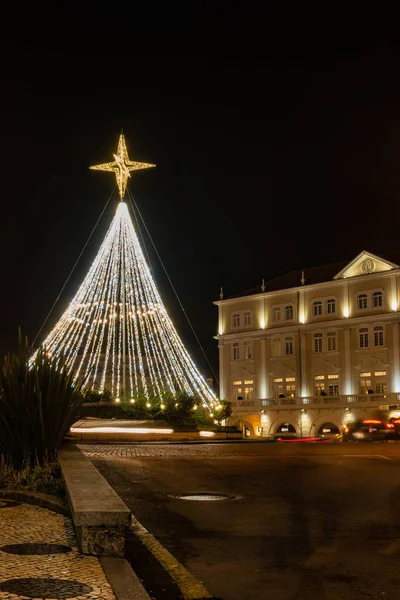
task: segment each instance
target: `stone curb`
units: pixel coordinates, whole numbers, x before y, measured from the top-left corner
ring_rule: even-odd
[[[127,560],[123,558],[105,556],[99,558],[100,563],[117,599],[118,600],[150,600],[150,597],[146,591],[141,581],[136,574]]]
[[[0,497],[7,499],[10,499],[29,504],[33,504],[57,513],[63,516],[71,517],[69,509],[63,500],[57,496],[38,492],[31,492],[19,490],[8,490],[0,488]]]

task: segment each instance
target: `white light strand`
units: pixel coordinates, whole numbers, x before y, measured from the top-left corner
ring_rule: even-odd
[[[67,366],[73,370],[75,380],[82,380],[85,387],[102,392],[109,388],[114,398],[119,398],[123,393],[133,399],[138,392],[142,392],[148,398],[154,393],[161,397],[164,391],[176,392],[181,391],[198,395],[205,406],[212,407],[217,403],[217,399],[199,372],[179,337],[162,301],[147,264],[126,205],[121,202],[99,251],[87,275],[69,306],[43,343],[51,355],[64,356]],[[125,365],[122,360],[124,327],[126,338],[126,349]],[[125,280],[125,297],[121,286]],[[121,389],[126,380],[127,390]]]

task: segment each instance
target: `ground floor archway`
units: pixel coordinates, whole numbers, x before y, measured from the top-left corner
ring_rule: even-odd
[[[300,431],[299,426],[295,419],[290,416],[290,418],[286,418],[290,415],[281,415],[272,422],[267,430],[268,437],[291,437],[300,436]]]
[[[329,437],[333,437],[337,436],[341,434],[341,429],[335,424],[331,422],[325,422],[320,425],[316,431],[316,435],[319,436],[328,438]]]
[[[335,435],[342,434],[343,428],[343,424],[341,420],[336,417],[336,415],[331,412],[327,414],[323,415],[319,415],[312,423],[310,429],[310,435],[315,436],[334,437]]]
[[[291,424],[287,422],[285,422],[278,426],[275,433],[277,435],[281,434],[284,435],[288,435],[295,434],[297,433],[295,427]]]

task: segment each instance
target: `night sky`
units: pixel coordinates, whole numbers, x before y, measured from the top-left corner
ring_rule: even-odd
[[[295,13],[283,2],[280,9],[241,7],[218,2],[211,8],[195,1],[188,12],[170,5],[126,8],[119,5],[99,15],[48,13],[46,23],[34,9],[20,21],[15,14],[1,32],[1,178],[0,201],[1,312],[0,355],[16,346],[18,326],[33,342],[114,189],[114,195],[42,333],[47,333],[67,306],[95,256],[117,206],[114,175],[89,171],[88,166],[111,160],[123,126],[131,159],[155,163],[158,168],[134,174],[129,186],[169,276],[215,373],[218,367],[216,333],[217,309],[213,304],[222,285],[226,297],[285,272],[354,258],[363,248],[377,254],[400,249],[400,38],[387,33],[392,16],[335,14]],[[154,251],[148,246],[153,272],[169,313],[204,376],[210,376],[209,368],[173,293]]]

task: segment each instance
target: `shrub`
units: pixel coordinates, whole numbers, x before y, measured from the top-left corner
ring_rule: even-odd
[[[92,402],[83,404],[79,411],[79,417],[93,417],[111,419],[160,420],[166,422],[175,429],[192,430],[205,426],[210,427],[214,425],[214,421],[209,415],[208,409],[204,408],[199,398],[182,391],[177,393],[165,392],[161,395],[151,393],[147,396],[142,392],[135,393],[134,398],[135,402],[131,404],[130,397],[121,394],[119,403]],[[229,417],[223,415],[221,419]]]
[[[220,408],[215,409],[215,415],[219,426],[221,426],[223,421],[225,422],[225,421],[231,417],[232,413],[232,403],[227,401],[220,401],[219,406],[220,404]]]
[[[65,489],[63,483],[60,465],[56,462],[51,463],[45,462],[42,465],[37,462],[32,466],[28,464],[23,465],[21,468],[17,469],[2,455],[0,458],[0,489],[7,489],[28,491],[45,493],[65,497]]]
[[[23,341],[20,334],[17,353],[5,357],[3,367],[0,371],[0,452],[15,467],[43,465],[56,459],[56,453],[71,425],[76,419],[78,410],[84,399],[80,385],[73,382],[73,375],[66,370],[63,358],[56,359],[49,356],[43,349],[39,349],[34,359],[30,364],[27,340]]]
[[[101,402],[103,403],[112,402],[113,398],[111,392],[108,390],[104,390],[103,392],[99,392],[92,390],[85,392],[85,403],[97,403]]]

